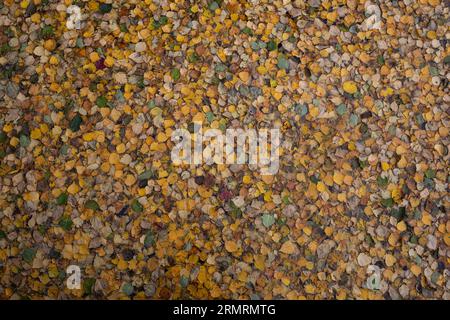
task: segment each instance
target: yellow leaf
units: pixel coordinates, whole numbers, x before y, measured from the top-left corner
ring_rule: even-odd
[[[296,250],[295,244],[292,242],[288,240],[289,241],[284,242],[280,249],[280,252],[287,254],[293,254]]]
[[[450,233],[448,233],[444,235],[444,241],[447,246],[450,246]]]
[[[90,133],[85,133],[83,136],[83,140],[87,142],[89,142],[95,139],[96,135],[95,132],[88,132]]]
[[[319,192],[323,192],[327,190],[327,189],[324,183],[320,181],[320,182],[317,183],[317,189]]]
[[[68,193],[73,194],[71,195],[78,193],[79,189],[78,185],[74,183],[72,183],[68,188],[68,190],[67,188]]]
[[[394,265],[396,261],[396,259],[393,255],[389,254],[388,253],[385,257],[385,261],[387,266],[389,267]]]
[[[113,66],[115,61],[113,57],[109,56],[105,59],[104,63],[107,67],[111,67]]]
[[[120,160],[120,156],[116,153],[111,153],[109,156],[109,163],[112,164],[118,164]]]
[[[416,277],[420,275],[421,273],[422,272],[420,267],[414,264],[414,265],[411,266],[411,271]]]
[[[258,73],[263,75],[267,73],[267,68],[266,70],[265,66],[261,65],[257,67],[257,69]]]
[[[391,193],[391,196],[394,201],[398,203],[401,202],[401,189],[397,187],[393,189]]]
[[[206,282],[207,278],[207,271],[205,267],[203,266],[201,266],[199,271],[197,279],[201,284]]]
[[[128,266],[128,264],[125,260],[121,259],[120,259],[117,265],[117,268],[120,270],[126,270]]]
[[[309,294],[314,294],[315,292],[315,287],[313,285],[309,284],[305,285],[305,289],[304,287],[306,293]]]
[[[37,129],[33,129],[31,132],[30,137],[33,139],[40,139],[41,137],[41,133],[40,129],[36,128]]]
[[[33,192],[29,192],[24,194],[23,199],[26,201],[30,201],[35,202],[39,200],[39,193],[34,191]]]
[[[350,94],[354,94],[357,90],[357,86],[355,82],[353,81],[345,81],[343,84],[343,90],[348,93]]]
[[[177,201],[176,205],[179,210],[190,211],[194,208],[195,204],[195,200],[191,199],[185,199]]]
[[[122,143],[120,144],[116,147],[116,151],[120,154],[124,153],[126,149],[125,145]]]
[[[290,279],[287,277],[283,277],[281,280],[284,285],[289,286],[290,282]]]
[[[333,180],[334,182],[339,185],[342,185],[344,179],[344,175],[341,173],[336,171],[335,173],[334,171]]]
[[[243,178],[243,183],[246,184],[250,184],[251,182],[251,177],[247,175],[246,174]]]
[[[397,223],[397,230],[399,230],[401,232],[405,231],[407,228],[407,227],[404,221],[399,221],[401,222]]]
[[[247,82],[248,81],[250,76],[248,72],[244,71],[243,71],[238,74],[240,79],[244,82]]]
[[[231,241],[225,241],[225,247],[228,252],[232,253],[236,251],[237,251],[238,248],[236,243],[234,241],[230,240]]]
[[[262,255],[258,255],[254,257],[255,261],[254,263],[256,268],[262,271],[264,271],[265,267],[265,257]]]

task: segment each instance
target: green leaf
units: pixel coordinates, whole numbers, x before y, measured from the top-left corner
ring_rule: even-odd
[[[96,100],[96,105],[101,108],[108,106],[107,105],[107,101],[106,97],[102,96],[99,96]]]
[[[123,32],[128,32],[128,29],[125,23],[121,23],[123,24],[120,24],[120,31]]]
[[[59,205],[63,205],[67,204],[68,196],[69,195],[65,192],[63,193],[62,193],[57,197],[56,202]]]
[[[145,88],[144,78],[142,77],[141,77],[138,82],[137,84],[139,88],[143,89],[144,88]]]
[[[252,42],[251,43],[251,48],[255,51],[257,51],[261,49],[260,46],[260,44],[258,42],[254,41]]]
[[[420,126],[424,124],[426,122],[422,114],[417,114],[415,117],[416,120],[419,125]]]
[[[63,216],[59,221],[58,225],[66,231],[68,231],[72,228],[73,224],[73,222],[70,217],[66,216]]]
[[[200,58],[195,52],[193,53],[188,56],[188,60],[190,63],[194,63],[199,61]]]
[[[287,205],[291,203],[289,196],[284,196],[282,199],[283,203]]]
[[[242,210],[238,207],[235,205],[233,201],[230,201],[231,212],[230,213],[233,218],[238,218],[242,216]]]
[[[277,45],[275,41],[274,40],[270,40],[267,44],[267,48],[269,51],[273,51],[277,49]]]
[[[6,233],[4,231],[0,230],[0,239],[2,239],[6,238]]]
[[[211,123],[214,119],[215,117],[213,113],[209,111],[209,112],[206,113],[206,117],[209,123]]]
[[[132,210],[139,213],[143,212],[144,207],[143,209],[142,203],[141,205],[137,199],[134,199],[131,205]]]
[[[262,217],[262,221],[264,226],[267,228],[268,228],[274,224],[275,223],[275,219],[273,215],[268,214],[264,214]]]
[[[391,215],[397,219],[397,221],[399,221],[403,220],[406,216],[406,209],[403,207],[401,207],[397,209],[392,209],[391,211]]]
[[[427,178],[427,176],[424,180],[424,182],[423,182],[425,187],[431,189],[429,188],[434,188],[434,180],[431,178]]]
[[[219,8],[219,6],[217,2],[214,1],[210,3],[209,8],[210,11],[214,11]]]
[[[41,29],[40,33],[42,38],[47,39],[53,36],[54,34],[54,30],[53,26],[49,25],[46,25]]]
[[[443,59],[445,60],[443,60],[445,64],[450,64],[450,55],[448,55]]]
[[[345,104],[341,104],[337,106],[336,111],[338,114],[338,115],[342,116],[343,115],[347,112],[347,106],[346,108]]]
[[[87,200],[85,204],[85,207],[89,209],[91,209],[95,211],[99,210],[100,208],[98,204],[95,200]]]
[[[359,119],[358,115],[357,115],[353,113],[350,116],[349,121],[350,125],[354,127],[355,126],[358,124],[359,120]]]
[[[101,3],[99,7],[99,11],[103,14],[105,14],[111,12],[112,8],[112,4],[102,3]]]
[[[152,108],[156,107],[156,104],[154,99],[150,100],[147,104],[147,107],[150,109],[154,109]]]
[[[27,248],[23,251],[22,256],[23,260],[30,264],[32,263],[36,255],[36,251],[38,251],[34,248]]]
[[[65,144],[60,148],[60,154],[63,155],[67,155],[69,148],[69,146]]]
[[[76,46],[79,48],[83,48],[84,47],[84,43],[82,38],[77,38],[76,42]]]
[[[313,175],[310,177],[310,181],[311,181],[316,184],[321,180],[315,175]]]
[[[278,218],[276,221],[277,225],[281,226],[286,224],[286,218],[280,217],[282,218]]]
[[[430,179],[434,179],[436,175],[435,171],[432,169],[427,169],[425,172],[425,176]]]
[[[20,136],[20,145],[25,148],[30,144],[30,138],[27,136],[23,134],[21,135]]]
[[[308,114],[309,110],[307,105],[305,104],[295,104],[294,107],[294,111],[298,113],[301,117],[303,117]]]
[[[148,231],[145,236],[144,242],[144,246],[146,247],[150,247],[152,246],[156,243],[154,237],[154,236],[152,231]]]
[[[225,64],[220,63],[215,66],[215,71],[219,73],[226,71],[227,67]]]
[[[253,34],[253,32],[249,27],[245,27],[242,31],[242,33],[246,34],[250,36],[254,35]]]
[[[393,206],[394,204],[394,200],[391,198],[387,198],[389,199],[383,199],[381,200],[381,204],[385,207],[389,208]]]
[[[377,182],[378,186],[382,187],[386,187],[388,185],[389,181],[387,177],[384,177],[384,178],[380,176],[377,177]]]
[[[11,49],[11,48],[8,43],[4,43],[4,44],[0,46],[0,55],[2,56],[9,52]]]
[[[374,241],[372,237],[368,234],[367,234],[365,238],[367,243],[370,245],[373,245],[374,243]]]
[[[96,92],[97,90],[97,83],[95,82],[91,82],[89,85],[89,90],[93,92]]]
[[[131,296],[133,294],[134,290],[133,285],[129,283],[125,283],[122,288],[122,292],[128,296]]]
[[[0,143],[5,143],[7,139],[7,136],[5,132],[1,131],[0,132]]]
[[[362,169],[366,168],[369,164],[368,165],[368,160],[364,160],[358,159],[358,163],[360,168]]]
[[[76,114],[72,119],[70,122],[69,127],[73,132],[75,132],[79,131],[80,127],[80,126],[82,123],[82,117],[78,114]]]
[[[83,282],[83,294],[86,295],[90,295],[92,294],[92,290],[95,283],[95,279],[93,278],[85,278]]]
[[[44,236],[47,230],[47,226],[43,224],[41,225],[39,225],[38,230],[39,233],[43,236]]]
[[[175,81],[177,81],[180,77],[181,73],[180,75],[180,70],[178,68],[174,68],[173,70],[172,68],[171,75],[172,79]]]
[[[153,177],[154,175],[153,171],[150,169],[149,169],[138,175],[137,179],[140,180],[147,180]]]
[[[410,243],[416,244],[418,243],[418,239],[416,235],[412,235],[409,240]]]
[[[289,67],[289,61],[282,55],[281,54],[278,58],[277,66],[278,68],[287,70]]]
[[[158,21],[161,26],[166,25],[168,22],[168,17],[166,16],[161,16]]]
[[[439,74],[439,70],[434,66],[430,66],[429,69],[430,74],[433,76],[438,76]]]
[[[163,26],[168,23],[168,18],[166,16],[162,16],[158,19],[160,20],[154,20],[152,24],[155,29],[160,28],[162,26]]]
[[[181,276],[180,279],[180,283],[181,287],[186,288],[189,283],[189,278],[185,276]]]
[[[414,213],[414,219],[419,220],[423,219],[422,218],[422,213],[418,210],[417,209]]]

